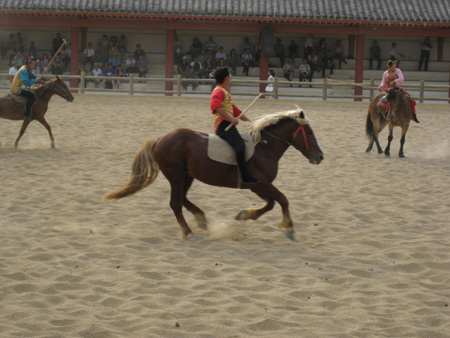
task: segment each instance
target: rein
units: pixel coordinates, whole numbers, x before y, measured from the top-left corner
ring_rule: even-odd
[[[306,151],[309,151],[309,143],[307,139],[305,130],[303,125],[300,125],[298,129],[294,132],[291,142],[285,140],[264,130],[261,131],[275,139],[284,143],[290,146],[292,146],[296,149],[300,151],[302,151],[303,150],[299,148],[293,143],[295,139],[298,135],[301,130],[304,140]]]

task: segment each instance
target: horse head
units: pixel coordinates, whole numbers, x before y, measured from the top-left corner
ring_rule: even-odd
[[[403,95],[402,89],[397,87],[395,87],[390,90],[389,91],[387,95],[388,111],[388,117],[393,119],[396,115],[396,113],[399,109],[402,102]]]
[[[69,89],[65,83],[59,76],[57,76],[50,82],[49,86],[53,89],[54,93],[61,97],[65,99],[69,102],[73,102],[74,98]]]

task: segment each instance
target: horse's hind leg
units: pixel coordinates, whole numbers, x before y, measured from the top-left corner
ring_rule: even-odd
[[[18,136],[14,143],[14,147],[17,149],[19,141],[24,134],[27,128],[31,121],[32,120],[26,117],[25,117]]]
[[[183,196],[182,203],[184,207],[193,214],[196,220],[197,224],[200,228],[205,229],[207,228],[207,220],[205,215],[204,212],[189,200],[187,199],[187,195],[188,191],[192,184],[194,179],[189,175],[187,174],[185,179],[183,192]]]
[[[388,143],[385,149],[384,153],[386,156],[390,156],[390,146],[393,139],[393,127],[390,123],[389,128],[389,130]]]
[[[403,150],[406,137],[406,133],[407,131],[409,126],[408,126],[402,130],[402,134],[400,142],[400,146],[399,157],[401,158],[405,158]]]
[[[184,217],[182,212],[183,188],[183,182],[179,180],[170,181],[171,187],[171,191],[170,206],[172,209],[178,222],[183,234],[183,239],[187,239],[188,235],[193,233],[186,221]]]

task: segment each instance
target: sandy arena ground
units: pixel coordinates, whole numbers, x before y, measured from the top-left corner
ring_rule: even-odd
[[[162,135],[178,126],[212,133],[213,124],[208,98],[183,98],[76,95],[73,104],[56,97],[51,100],[47,117],[56,138],[56,149],[50,149],[47,131],[36,122],[32,123],[16,150],[12,147],[21,123],[0,119],[0,337],[93,337],[97,338],[206,337],[450,337],[450,105],[418,105],[419,124],[412,123],[405,144],[406,159],[398,159],[400,129],[395,130],[391,159],[373,152],[366,155],[365,122],[368,103],[307,101],[261,100],[247,114],[252,120],[263,114],[292,109],[295,102],[303,108],[324,151],[325,159],[319,166],[312,166],[297,150],[289,149],[281,160],[276,185],[289,199],[298,242],[289,241],[277,227],[282,215],[279,206],[256,221],[235,222],[234,217],[242,208],[263,206],[263,201],[248,191],[210,187],[196,181],[190,191],[191,200],[205,210],[210,223],[209,233],[196,228],[192,214],[184,213],[198,237],[197,241],[181,242],[181,231],[169,206],[169,184],[161,173],[152,185],[135,196],[114,202],[101,202],[102,196],[127,180],[135,153],[147,138]],[[239,99],[236,104],[244,109],[252,100]],[[387,134],[385,130],[381,135],[382,145],[386,146]]]

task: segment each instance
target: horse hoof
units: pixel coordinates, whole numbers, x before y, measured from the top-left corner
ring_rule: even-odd
[[[284,233],[286,237],[290,239],[292,241],[298,243],[298,241],[295,236],[295,234],[289,231],[285,231]]]
[[[238,215],[234,218],[237,220],[245,220],[249,219],[249,214],[248,210],[243,210],[241,211],[240,211]]]

